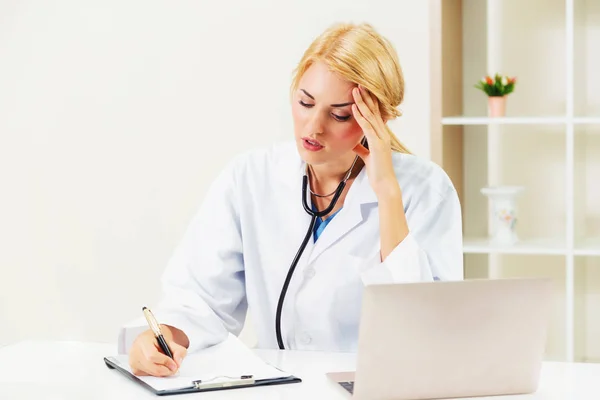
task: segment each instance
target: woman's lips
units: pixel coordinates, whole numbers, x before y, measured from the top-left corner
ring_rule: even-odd
[[[303,144],[304,148],[310,151],[317,151],[322,150],[324,146],[322,145],[317,141],[313,139],[307,138],[303,138]]]

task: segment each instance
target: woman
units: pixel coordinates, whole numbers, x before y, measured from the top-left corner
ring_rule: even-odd
[[[313,42],[300,61],[291,88],[295,142],[238,156],[214,183],[163,275],[164,299],[155,312],[174,355],[174,361],[160,352],[153,334],[142,326],[124,329],[121,336],[121,352],[128,352],[133,373],[166,376],[176,372],[186,352],[209,346],[241,331],[249,308],[261,348],[354,351],[357,343],[362,289],[365,284],[463,279],[461,213],[457,194],[447,175],[437,165],[409,154],[386,125],[387,121],[400,115],[396,108],[403,100],[404,82],[395,49],[369,25],[342,24],[331,27]],[[340,182],[348,178],[332,210],[314,222],[301,203],[304,173],[308,176],[307,208],[315,210],[327,209]],[[287,282],[289,266],[304,240],[306,247]],[[280,294],[285,283],[285,298]]]

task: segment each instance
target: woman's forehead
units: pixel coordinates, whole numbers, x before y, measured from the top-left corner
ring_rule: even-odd
[[[356,85],[344,79],[336,73],[332,71],[322,62],[316,62],[307,69],[303,75],[300,81],[299,89],[303,89],[312,95],[316,100],[329,102],[330,100],[333,103],[347,100],[347,96],[351,96],[351,90]]]

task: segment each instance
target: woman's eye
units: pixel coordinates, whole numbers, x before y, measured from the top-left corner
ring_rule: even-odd
[[[342,122],[348,121],[351,115],[343,116],[342,116],[332,113],[332,115],[337,121]],[[301,100],[298,101],[301,106],[308,108],[311,108],[315,105],[313,104],[308,104]]]
[[[342,122],[343,122],[347,121],[350,117],[350,115],[345,116],[341,116],[334,114],[333,113],[334,118],[339,121]]]

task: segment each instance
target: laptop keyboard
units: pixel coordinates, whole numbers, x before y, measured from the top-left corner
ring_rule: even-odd
[[[349,381],[347,382],[338,382],[342,387],[350,393],[353,394],[354,385],[354,381]]]

